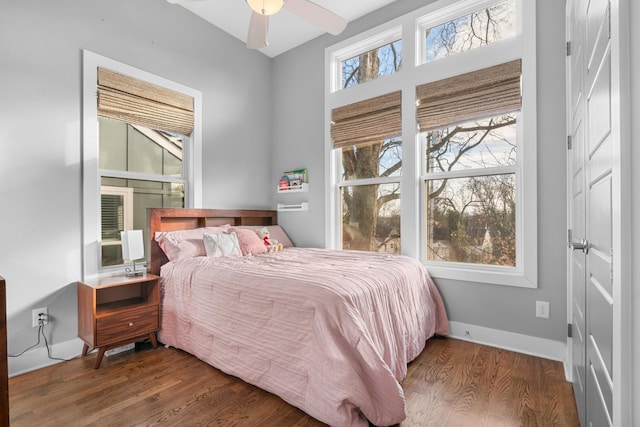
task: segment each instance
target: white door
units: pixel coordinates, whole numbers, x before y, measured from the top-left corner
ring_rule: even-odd
[[[615,142],[612,130],[612,81],[610,0],[567,0],[567,18],[568,58],[567,62],[569,154],[568,194],[569,198],[569,270],[571,303],[573,385],[581,426],[613,426],[613,406],[614,394],[613,371],[614,300],[613,291],[613,272],[614,168],[618,167],[613,157]]]
[[[571,302],[570,300],[572,347],[572,379],[575,398],[581,425],[585,426],[586,404],[586,360],[585,356],[586,346],[586,304],[585,291],[586,231],[585,220],[586,208],[584,150],[584,112],[585,108],[584,81],[584,27],[585,23],[583,7],[585,2],[578,0],[569,0],[567,4],[567,37],[568,41],[567,78],[567,86],[568,90],[567,103],[568,131],[569,135],[568,146],[568,167],[569,227],[568,238],[569,242],[584,242],[585,250],[571,250],[569,254],[569,269]]]

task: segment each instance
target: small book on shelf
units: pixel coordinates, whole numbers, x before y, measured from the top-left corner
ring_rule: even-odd
[[[279,189],[283,191],[289,190],[296,189],[301,187],[303,183],[308,183],[308,178],[307,169],[301,169],[297,170],[284,172],[279,182]]]

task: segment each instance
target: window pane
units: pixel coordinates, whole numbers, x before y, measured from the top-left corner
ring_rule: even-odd
[[[516,165],[516,114],[468,122],[440,130],[426,132],[426,172],[429,173],[473,169]]]
[[[124,198],[122,195],[110,194],[102,194],[101,197],[101,226],[102,224],[101,231],[102,241],[120,241],[120,232],[124,230]]]
[[[431,261],[444,261],[509,266],[516,266],[515,212],[516,182],[514,174],[503,174],[477,177],[427,181],[426,186],[427,213],[426,224],[427,233],[426,258]]]
[[[127,171],[161,175],[163,172],[163,148],[155,141],[143,134],[133,126],[128,125],[128,164]]]
[[[400,240],[400,187],[398,183],[391,184],[353,186],[341,188],[342,240],[342,248],[347,249],[377,252],[396,253],[401,253]]]
[[[127,124],[123,122],[104,118],[99,118],[99,160],[101,169],[119,170],[124,171],[127,167],[127,152],[126,148],[127,138]]]
[[[515,36],[516,30],[515,0],[503,0],[491,6],[431,28],[425,30],[426,44],[426,62],[453,55],[458,53],[467,51],[505,39]]]
[[[402,40],[398,40],[353,57],[341,62],[342,78],[342,88],[351,87],[377,78],[395,73],[401,67],[402,53]]]
[[[109,177],[103,177],[101,181],[102,187],[102,204],[101,208],[102,216],[101,220],[102,228],[102,266],[123,264],[121,251],[120,232],[126,229],[142,229],[146,234],[146,212],[148,207],[184,207],[184,183],[166,183],[155,181],[133,180]],[[130,202],[125,195],[112,194],[117,193],[118,187],[125,194],[132,194]]]
[[[343,181],[371,178],[382,177],[400,176],[402,168],[402,144],[400,138],[393,138],[378,143],[364,144],[342,148],[342,177]]]
[[[99,117],[99,124],[100,168],[103,169],[182,177],[183,173],[182,153],[183,139],[181,135],[158,131],[138,126],[134,126],[116,120]]]
[[[167,141],[167,145],[168,149],[164,151],[163,162],[164,160],[163,169],[163,175],[178,177],[183,177],[183,161],[182,163],[183,141],[182,136],[177,134],[170,134],[165,132],[161,132]]]

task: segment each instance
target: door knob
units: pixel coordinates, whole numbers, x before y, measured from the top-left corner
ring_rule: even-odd
[[[580,250],[586,254],[587,252],[588,254],[589,246],[589,242],[584,238],[579,242],[570,242],[569,245],[573,250]]]

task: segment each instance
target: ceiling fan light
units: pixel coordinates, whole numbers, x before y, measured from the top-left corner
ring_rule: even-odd
[[[269,16],[274,14],[280,11],[283,7],[286,0],[246,0],[246,3],[257,13],[262,15]]]

